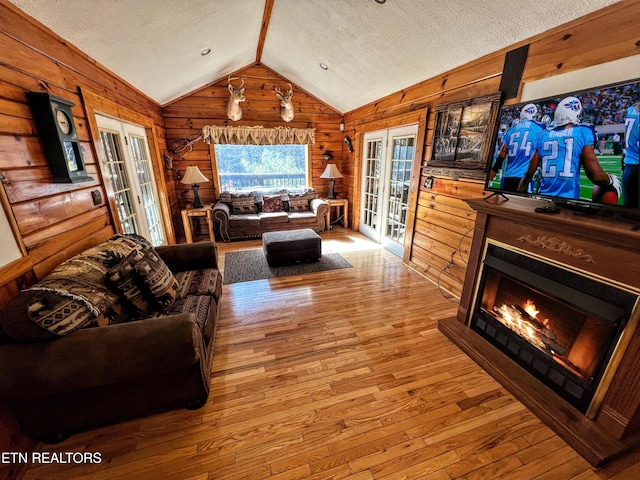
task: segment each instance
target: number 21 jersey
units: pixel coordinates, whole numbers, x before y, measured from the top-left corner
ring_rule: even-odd
[[[568,127],[563,126],[543,131],[536,140],[536,148],[539,158],[542,178],[539,193],[548,195],[569,198],[579,198],[580,182],[581,154],[584,147],[595,145],[595,133],[593,127],[584,125],[573,125]]]

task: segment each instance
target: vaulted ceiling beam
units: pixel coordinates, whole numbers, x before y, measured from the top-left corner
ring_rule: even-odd
[[[265,5],[261,27],[261,29],[257,47],[256,59],[256,63],[260,63],[266,37],[269,25],[274,3],[275,0],[266,0]]]

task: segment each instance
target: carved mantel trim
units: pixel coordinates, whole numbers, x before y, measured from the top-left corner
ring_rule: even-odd
[[[593,215],[587,216],[564,209],[556,215],[541,215],[535,212],[536,207],[545,206],[546,202],[512,195],[508,201],[498,197],[465,200],[477,214],[474,233],[463,290],[456,317],[440,319],[438,329],[485,369],[594,466],[600,465],[631,450],[640,450],[640,371],[640,328],[629,329],[624,355],[612,373],[611,382],[593,419],[580,413],[563,400],[542,389],[539,382],[490,345],[468,326],[473,311],[477,284],[479,280],[484,249],[488,241],[495,241],[546,259],[552,263],[563,263],[574,269],[579,262],[581,274],[599,277],[630,288],[635,292],[640,292],[640,232],[630,230],[629,225],[614,218]]]
[[[531,245],[540,247],[553,252],[558,252],[567,256],[585,260],[586,263],[597,263],[592,255],[587,253],[581,248],[574,249],[574,247],[566,242],[555,237],[543,236],[534,237],[533,235],[523,235],[516,240],[519,242],[525,242]]]

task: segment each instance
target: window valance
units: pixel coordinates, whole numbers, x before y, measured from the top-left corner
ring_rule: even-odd
[[[315,144],[315,129],[311,128],[303,129],[287,127],[281,127],[267,128],[260,126],[203,126],[203,141],[208,144],[257,145],[307,144]]]

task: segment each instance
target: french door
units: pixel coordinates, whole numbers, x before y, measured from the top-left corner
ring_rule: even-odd
[[[137,233],[148,239],[155,246],[167,243],[162,220],[157,190],[153,173],[145,130],[139,126],[108,117],[96,115],[101,140],[104,150],[104,160],[99,163],[109,193],[115,199],[117,219],[123,233]]]
[[[403,127],[366,133],[364,137],[362,187],[361,197],[360,230],[365,235],[381,244],[399,256],[403,255],[405,238],[411,173],[415,152],[415,143],[417,135],[417,124]]]

